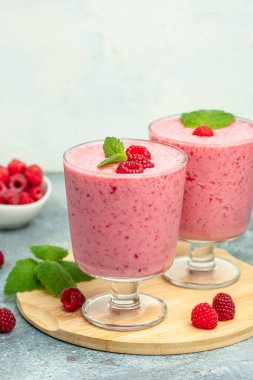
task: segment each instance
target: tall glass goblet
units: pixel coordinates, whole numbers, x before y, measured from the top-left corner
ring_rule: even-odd
[[[75,261],[83,271],[97,278],[111,281],[111,293],[99,295],[87,300],[83,307],[83,314],[88,321],[100,327],[115,330],[132,330],[146,328],[159,322],[167,315],[167,306],[161,299],[145,294],[139,294],[138,287],[138,282],[160,275],[170,267],[173,261],[178,234],[182,205],[187,157],[185,153],[178,148],[143,140],[123,140],[125,148],[134,145],[146,146],[152,155],[153,168],[146,169],[144,173],[134,174],[120,174],[116,173],[117,164],[109,165],[99,169],[96,165],[104,159],[103,146],[103,141],[90,142],[75,147],[67,151],[64,156],[64,166],[68,208],[71,237]]]
[[[189,158],[187,166],[186,183],[179,237],[189,243],[189,254],[175,259],[173,266],[164,276],[173,284],[189,288],[206,289],[217,288],[229,285],[235,282],[240,277],[240,268],[232,262],[219,257],[215,257],[215,243],[236,239],[245,232],[249,224],[252,207],[253,195],[253,123],[244,119],[237,118],[234,123],[224,128],[213,131],[213,136],[205,137],[193,135],[193,129],[184,127],[180,120],[180,115],[177,115],[156,120],[150,124],[149,131],[151,140],[174,145],[184,150]]]

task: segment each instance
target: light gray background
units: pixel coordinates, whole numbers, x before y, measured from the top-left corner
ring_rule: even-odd
[[[75,144],[112,135],[128,137],[147,137],[147,123],[153,119],[170,114],[204,107],[224,109],[248,118],[253,118],[253,0],[64,0],[0,0],[0,141],[1,165],[16,155],[30,162],[38,161],[47,171],[62,170],[62,154],[64,150]]]

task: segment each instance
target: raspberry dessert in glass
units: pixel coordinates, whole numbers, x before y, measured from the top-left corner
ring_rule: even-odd
[[[121,153],[106,151],[106,158],[103,151],[103,141],[90,142],[75,147],[67,151],[64,156],[64,167],[71,237],[75,260],[83,271],[95,277],[112,281],[111,294],[100,295],[86,301],[83,307],[83,314],[92,323],[101,327],[117,330],[128,330],[145,328],[160,322],[167,314],[167,306],[163,301],[151,296],[138,293],[138,282],[160,274],[167,270],[173,262],[180,221],[184,188],[187,155],[178,148],[143,140],[118,140],[113,138],[121,144]]]
[[[253,126],[251,122],[220,111],[211,111],[201,110],[179,116],[168,117],[152,122],[149,128],[151,140],[174,145],[181,148],[187,153],[189,160],[187,165],[186,182],[179,237],[190,242],[189,251],[189,256],[181,257],[176,259],[172,268],[166,273],[166,277],[174,284],[186,287],[197,288],[214,288],[228,285],[236,281],[240,274],[239,268],[232,263],[223,259],[214,257],[214,243],[234,239],[242,235],[246,230],[249,224],[251,214],[253,197]]]

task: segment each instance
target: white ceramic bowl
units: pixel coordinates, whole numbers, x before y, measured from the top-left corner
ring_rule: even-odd
[[[45,190],[45,193],[41,199],[35,202],[30,204],[20,205],[4,205],[0,204],[0,230],[11,229],[15,229],[23,226],[29,223],[39,212],[49,199],[52,190],[52,186],[50,181],[48,177],[44,176],[43,181],[43,186]]]

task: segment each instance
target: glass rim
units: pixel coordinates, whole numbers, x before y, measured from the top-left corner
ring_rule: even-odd
[[[169,115],[167,116],[161,117],[152,121],[148,124],[148,131],[155,134],[155,133],[152,129],[152,125],[158,122],[166,119],[170,119],[178,117],[181,117],[182,113],[178,113],[176,114]],[[233,142],[232,144],[218,143],[214,144],[215,147],[234,146],[243,145],[249,143],[253,141],[253,137],[241,142]],[[203,143],[197,142],[190,142],[186,140],[175,139],[171,138],[170,140],[177,142],[175,143],[180,143],[185,144],[188,146],[196,145],[199,146],[211,146],[206,144],[206,139]],[[235,115],[235,120],[239,120],[247,123],[253,125],[253,121],[249,119],[238,116]]]
[[[63,157],[63,161],[69,166],[82,171],[85,173],[89,173],[93,175],[99,175],[99,176],[123,178],[129,178],[131,175],[131,178],[150,177],[159,176],[157,175],[173,172],[186,164],[188,160],[187,154],[181,149],[171,144],[166,144],[155,141],[142,139],[124,138],[120,138],[123,142],[127,140],[128,141],[147,142],[153,144],[157,144],[171,148],[180,152],[183,156],[182,160],[178,165],[167,170],[158,171],[154,173],[142,173],[128,174],[108,173],[101,173],[90,170],[85,169],[70,162],[66,157],[69,152],[81,146],[95,143],[104,142],[104,140],[93,140],[78,144],[70,148],[64,152]]]

